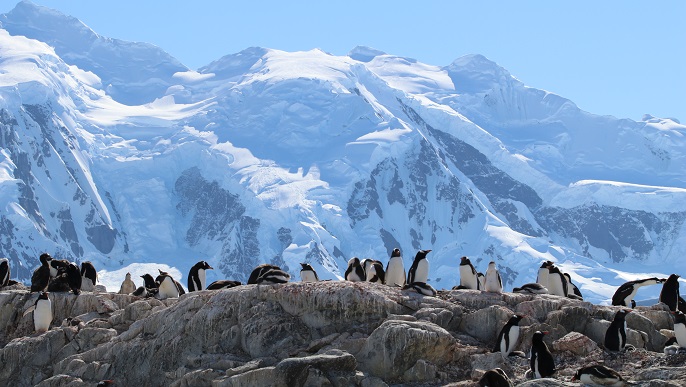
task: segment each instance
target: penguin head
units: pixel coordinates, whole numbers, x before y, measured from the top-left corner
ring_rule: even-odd
[[[433,250],[427,249],[429,250],[419,250],[416,255],[416,259],[420,259],[426,257],[427,254]]]
[[[546,331],[536,331],[533,336],[532,339],[532,343],[539,343],[543,342],[543,336],[549,333]]]
[[[676,274],[671,274],[665,282],[676,282],[680,277],[680,275]]]
[[[461,257],[461,260],[460,265],[467,265],[471,263],[469,259],[465,256]]]
[[[518,325],[518,323],[526,316],[515,314],[509,319],[508,323],[510,323],[514,325]]]
[[[629,309],[621,309],[615,314],[614,319],[615,320],[620,320],[620,321],[625,319],[627,314],[631,312],[633,310]]]
[[[209,265],[209,263],[203,260],[196,263],[194,266],[195,267],[199,270],[199,269],[208,270],[215,269]]]
[[[96,387],[105,387],[112,386],[116,383],[115,382],[114,380],[103,380],[99,382]]]
[[[302,270],[308,270],[312,271],[313,269],[311,265],[307,263],[300,263],[302,268]]]
[[[401,256],[401,252],[399,248],[395,248],[392,252],[391,257],[399,257]]]
[[[38,298],[40,300],[47,300],[49,295],[49,292],[40,292]]]
[[[548,268],[550,266],[551,262],[552,261],[545,261],[541,264],[540,268]]]
[[[358,257],[352,257],[348,262],[348,266],[360,266],[360,261]]]
[[[49,253],[44,253],[40,255],[39,259],[42,264],[46,265],[52,258]]]
[[[495,261],[490,261],[488,265],[489,270],[490,269],[494,269],[496,268],[496,264]]]
[[[679,311],[672,311],[674,312],[670,312],[675,316],[674,320],[674,324],[685,324],[686,326],[686,316],[683,312]]]

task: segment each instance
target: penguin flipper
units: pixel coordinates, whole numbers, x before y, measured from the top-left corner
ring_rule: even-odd
[[[30,306],[23,314],[22,317],[24,317],[35,310],[35,305]]]

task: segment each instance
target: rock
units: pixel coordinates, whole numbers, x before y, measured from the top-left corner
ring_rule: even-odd
[[[450,361],[455,340],[447,331],[432,323],[426,322],[416,322],[392,320],[387,320],[368,337],[366,345],[358,355],[360,369],[383,378],[400,378],[406,370],[413,366],[418,360],[422,359],[438,365],[443,365]]]
[[[588,337],[578,332],[571,332],[563,337],[553,342],[553,349],[556,351],[567,351],[579,356],[586,356],[599,349],[598,345]]]
[[[459,326],[459,330],[465,332],[474,337],[488,344],[493,344],[502,328],[513,314],[509,309],[498,305],[488,307],[478,310],[472,313],[468,313],[463,315]]]
[[[296,385],[302,385],[308,376],[307,371],[310,367],[328,372],[353,371],[357,368],[357,362],[354,356],[346,352],[338,350],[330,350],[325,353],[304,357],[284,359],[276,365],[276,370],[282,373],[286,382],[289,386]]]
[[[402,377],[402,380],[407,383],[429,383],[434,382],[437,378],[437,367],[434,365],[422,359],[421,359],[416,362],[414,366],[406,370]]]
[[[239,387],[243,386],[260,387],[288,387],[283,374],[277,371],[275,367],[266,367],[258,369],[252,370],[241,374],[222,379],[215,380],[212,385],[216,387]]]
[[[504,359],[500,353],[486,353],[484,354],[476,354],[471,356],[471,364],[472,368],[471,377],[472,380],[479,380],[487,370],[497,368],[501,368],[510,377],[513,373],[513,369],[508,359]]]

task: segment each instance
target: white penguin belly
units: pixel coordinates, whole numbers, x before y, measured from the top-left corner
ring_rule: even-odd
[[[414,281],[417,282],[424,282],[424,283],[428,282],[428,275],[429,265],[427,260],[423,258],[418,264],[415,272],[415,276]]]
[[[495,272],[487,272],[486,274],[485,285],[485,291],[490,292],[501,292],[502,290],[500,282],[498,279],[498,274]]]
[[[547,268],[542,268],[540,269],[539,269],[537,281],[540,284],[544,287],[548,288],[548,284],[549,272]]]
[[[35,330],[38,332],[44,332],[48,331],[53,318],[52,313],[51,302],[48,300],[40,300],[36,305],[35,309],[33,313]]]
[[[551,294],[564,297],[566,296],[562,283],[562,278],[558,275],[552,275],[554,276],[549,276],[548,281],[549,287],[548,285],[549,293]]]
[[[306,271],[301,271],[301,278],[302,282],[316,282],[317,280],[313,272],[308,270]]]
[[[179,297],[178,288],[177,290],[176,286],[173,281],[170,277],[166,277],[160,285],[158,293],[160,299],[175,298]]]
[[[509,343],[506,343],[504,336],[501,345],[501,353],[505,356],[509,355],[514,349],[519,337],[520,331],[520,326],[512,325],[508,333],[509,337]]]
[[[684,324],[675,324],[674,327],[674,333],[677,340],[678,345],[682,348],[686,348],[686,325]]]
[[[467,265],[461,265],[459,269],[460,269],[460,285],[466,288],[471,289],[477,290],[478,288],[477,282],[478,280],[476,276],[472,271],[471,267]]]
[[[402,286],[405,284],[405,273],[402,258],[394,257],[389,261],[388,268],[386,275],[386,282],[388,285],[395,286],[396,284]]]

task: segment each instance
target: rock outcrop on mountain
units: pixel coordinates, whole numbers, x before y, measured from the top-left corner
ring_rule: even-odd
[[[30,314],[23,317],[23,312],[32,305],[36,295],[24,290],[0,290],[0,384],[18,386],[94,386],[99,380],[112,379],[119,385],[174,386],[296,386],[475,385],[485,371],[499,367],[518,385],[577,385],[569,382],[578,368],[600,361],[640,385],[683,385],[686,354],[666,355],[661,352],[674,327],[670,313],[662,304],[638,308],[627,316],[628,341],[636,350],[609,354],[602,347],[604,333],[618,307],[602,306],[550,295],[494,294],[470,290],[441,291],[436,298],[373,283],[332,281],[315,283],[291,283],[280,285],[245,285],[226,290],[192,292],[175,299],[161,300],[109,293],[51,293],[55,316],[50,331],[35,335]],[[517,350],[526,353],[535,330],[548,331],[546,342],[553,352],[558,370],[552,379],[527,381],[528,360],[521,355],[505,358],[490,351],[500,329],[513,313],[524,315]]]

